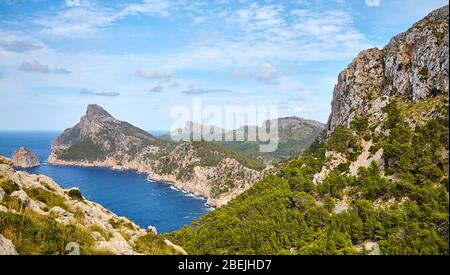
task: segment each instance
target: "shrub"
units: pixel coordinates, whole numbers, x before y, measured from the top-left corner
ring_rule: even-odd
[[[2,179],[0,182],[0,187],[4,190],[6,195],[9,195],[15,191],[16,191],[20,190],[19,185],[11,180],[12,179]]]
[[[46,204],[48,208],[52,208],[53,207],[58,206],[68,211],[70,210],[68,206],[65,203],[65,198],[61,196],[41,188],[28,188],[24,190],[30,198],[34,199]]]
[[[84,201],[84,199],[79,189],[73,188],[68,191],[68,195],[69,195],[71,199],[79,200],[80,201]]]

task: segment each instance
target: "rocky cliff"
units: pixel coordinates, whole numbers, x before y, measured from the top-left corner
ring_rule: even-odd
[[[173,246],[170,242],[154,234],[151,230],[147,231],[141,228],[125,217],[120,217],[96,203],[86,200],[77,188],[64,189],[48,176],[31,174],[23,171],[15,171],[11,165],[11,160],[0,155],[0,255],[5,254],[11,255],[18,254],[68,254],[72,253],[89,254],[181,254],[186,253],[179,247]]]
[[[325,135],[312,145],[308,151],[296,158],[280,163],[274,171],[223,207],[215,210],[192,225],[167,235],[173,242],[181,245],[191,254],[298,254],[302,255],[321,254],[449,255],[448,221],[449,217],[449,111],[448,78],[448,5],[431,13],[407,31],[394,37],[384,49],[371,49],[361,52],[339,76],[333,95],[332,110]]]
[[[35,154],[30,151],[26,148],[24,147],[20,147],[19,150],[14,153],[11,159],[13,165],[17,167],[25,168],[29,168],[41,165],[38,159]]]
[[[178,188],[208,199],[208,203],[213,206],[220,206],[227,203],[231,198],[247,189],[254,181],[262,177],[264,173],[264,165],[232,151],[224,149],[220,146],[206,142],[189,142],[175,143],[171,141],[154,137],[148,133],[128,123],[116,119],[98,105],[89,105],[85,114],[77,125],[64,131],[52,144],[52,152],[48,159],[49,163],[68,165],[95,166],[110,167],[120,169],[132,169],[148,174],[151,179],[170,182]]]
[[[449,90],[449,32],[448,28],[449,8],[445,6],[431,13],[423,19],[413,25],[410,29],[393,37],[387,45],[382,49],[375,48],[366,50],[360,53],[345,70],[340,73],[333,93],[332,110],[327,127],[328,138],[338,125],[350,126],[350,122],[355,118],[370,114],[370,120],[375,122],[383,118],[383,108],[393,96],[402,96],[406,100],[413,102],[420,102],[425,100],[431,95],[442,93],[448,94]]]

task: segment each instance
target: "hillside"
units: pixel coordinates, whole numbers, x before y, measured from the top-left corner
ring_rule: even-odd
[[[47,176],[30,174],[23,171],[15,171],[10,160],[0,155],[0,254],[22,254],[26,255],[35,254],[66,254],[70,253],[91,254],[180,254],[185,252],[181,249],[173,245],[168,241],[150,231],[142,229],[127,218],[118,216],[96,203],[86,200],[77,188],[63,189],[57,183]]]
[[[128,123],[116,119],[99,105],[88,105],[86,113],[74,127],[66,129],[52,144],[52,152],[48,159],[48,163],[71,165],[109,167],[119,169],[131,169],[148,174],[152,179],[169,182],[178,188],[208,199],[208,205],[219,206],[225,204],[233,197],[249,188],[253,183],[265,174],[265,165],[239,153],[210,142],[189,142],[175,143],[167,139],[157,138],[142,130]]]
[[[179,134],[184,134],[188,133],[190,137],[205,128],[212,132],[214,128],[214,133],[221,133],[223,138],[224,135],[243,136],[245,141],[216,141],[214,142],[224,147],[244,154],[253,159],[269,163],[279,159],[283,159],[298,154],[308,147],[325,128],[325,125],[317,121],[291,116],[293,117],[283,117],[277,119],[278,127],[278,146],[276,151],[268,153],[260,153],[259,147],[262,142],[258,140],[256,141],[250,141],[247,139],[250,127],[256,132],[265,131],[269,126],[271,121],[265,121],[261,126],[243,126],[234,130],[226,130],[216,126],[203,125],[192,122],[187,122],[185,128],[176,130],[172,133],[175,137]],[[167,140],[170,140],[170,135],[162,137]]]
[[[296,159],[280,163],[276,170],[221,208],[211,212],[201,219],[182,229],[166,235],[173,242],[183,246],[189,253],[198,254],[449,254],[448,220],[449,216],[448,174],[449,154],[448,56],[449,44],[448,24],[449,10],[448,5],[431,13],[404,33],[397,35],[382,49],[371,49],[361,52],[344,71],[339,74],[338,81],[333,93],[332,110],[327,126],[327,131],[314,142],[306,152]]]

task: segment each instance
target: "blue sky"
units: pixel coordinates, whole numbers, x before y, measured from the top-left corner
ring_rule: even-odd
[[[167,1],[145,0],[120,1],[57,0],[1,0],[0,5],[0,130],[60,130],[71,126],[77,122],[89,103],[97,103],[119,118],[145,129],[168,129],[173,122],[169,115],[172,108],[177,105],[191,106],[193,97],[201,98],[204,104],[221,106],[230,105],[278,105],[280,117],[294,115],[326,122],[329,113],[333,88],[338,74],[361,50],[371,47],[383,47],[394,34],[404,31],[431,11],[449,3],[441,0],[322,0],[265,1],[231,0],[192,1],[182,0]]]

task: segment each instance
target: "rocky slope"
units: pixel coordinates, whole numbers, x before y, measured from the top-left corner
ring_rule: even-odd
[[[326,132],[303,154],[296,159],[281,163],[276,170],[221,208],[211,212],[193,225],[172,233],[168,236],[173,242],[182,245],[189,253],[208,254],[425,254],[449,254],[448,220],[449,216],[449,147],[448,26],[449,8],[446,6],[431,13],[404,33],[395,36],[384,49],[371,49],[361,52],[346,69],[339,74],[338,81],[333,93],[332,110]]]
[[[118,216],[96,203],[84,199],[78,189],[63,189],[53,180],[47,176],[30,174],[23,171],[16,171],[12,168],[10,160],[0,155],[0,254],[66,254],[70,253],[93,254],[181,254],[185,252],[178,247],[173,246],[169,241],[159,237],[152,232],[142,229],[127,218]]]
[[[52,144],[52,152],[48,159],[49,163],[68,165],[95,166],[110,167],[120,169],[133,169],[147,174],[153,179],[172,183],[175,187],[206,198],[211,206],[220,206],[227,203],[231,198],[247,189],[254,181],[262,177],[264,173],[264,165],[216,145],[205,142],[191,142],[175,143],[167,140],[156,138],[144,131],[128,123],[117,120],[102,108],[96,105],[89,105],[86,113],[77,125],[64,131]],[[226,169],[227,166],[234,169]]]
[[[449,55],[448,5],[431,13],[423,19],[416,23],[408,30],[393,37],[387,45],[382,49],[375,48],[366,50],[360,53],[345,70],[340,73],[333,93],[332,110],[327,127],[327,136],[331,135],[338,125],[349,127],[351,121],[355,118],[370,114],[370,122],[376,122],[384,118],[382,108],[388,103],[392,96],[401,96],[410,101],[415,102],[425,101],[430,95],[449,92]]]
[[[11,159],[13,165],[17,167],[25,168],[29,168],[41,165],[38,159],[35,154],[30,151],[26,148],[24,147],[20,147],[19,150],[14,153]]]

